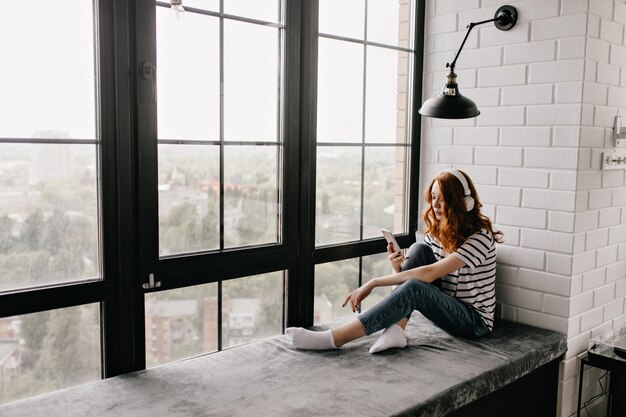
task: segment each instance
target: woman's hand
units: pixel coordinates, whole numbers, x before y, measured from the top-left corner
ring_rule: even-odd
[[[371,293],[372,289],[376,287],[374,280],[371,280],[355,290],[347,296],[342,306],[344,308],[349,301],[353,312],[357,312],[361,302]]]
[[[401,251],[394,252],[393,247],[394,246],[390,243],[387,247],[388,254],[389,254],[388,258],[391,263],[393,271],[397,273],[401,271],[401,268],[402,264],[406,258],[403,255]]]

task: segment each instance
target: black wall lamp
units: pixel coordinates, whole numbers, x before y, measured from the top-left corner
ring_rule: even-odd
[[[517,21],[518,17],[517,9],[511,5],[506,5],[499,8],[496,12],[493,19],[472,23],[467,26],[468,30],[462,43],[452,62],[445,64],[449,71],[444,89],[438,96],[431,98],[424,102],[418,113],[428,117],[450,119],[458,119],[469,118],[478,116],[480,112],[474,102],[468,98],[460,95],[456,79],[457,75],[454,71],[456,62],[465,43],[472,29],[476,26],[487,23],[493,22],[497,28],[503,31],[507,31],[514,27]]]

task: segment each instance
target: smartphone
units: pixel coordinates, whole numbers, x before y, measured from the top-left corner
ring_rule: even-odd
[[[397,252],[402,250],[392,233],[388,230],[383,228],[381,231],[388,243],[392,243],[394,252]]]

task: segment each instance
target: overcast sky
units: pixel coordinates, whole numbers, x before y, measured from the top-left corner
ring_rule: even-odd
[[[0,15],[0,137],[31,137],[41,131],[63,131],[72,138],[95,139],[95,78],[93,48],[93,9],[89,0],[19,0],[19,7],[5,7]],[[158,20],[159,138],[219,139],[219,26],[217,18],[186,13],[178,22],[167,9],[158,8]],[[228,140],[277,140],[278,45],[278,29],[227,20],[224,29],[224,137]],[[356,44],[324,39],[320,41],[320,69],[318,115],[320,139],[328,141],[360,142],[363,107],[363,46]],[[396,111],[397,51],[371,47],[368,51],[366,93],[366,139],[379,142],[395,142]],[[320,0],[320,31],[363,39],[364,26],[364,0]],[[371,40],[397,44],[397,29],[389,30],[398,19],[397,9],[388,7],[390,0],[374,0],[369,3],[368,33]],[[225,12],[270,21],[277,21],[277,0],[224,0]],[[184,5],[217,10],[218,0],[185,0]]]

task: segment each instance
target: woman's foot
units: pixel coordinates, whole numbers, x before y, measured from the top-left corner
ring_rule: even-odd
[[[285,334],[287,338],[292,344],[295,347],[300,349],[317,350],[327,350],[336,349],[336,348],[331,330],[321,331],[312,331],[299,327],[290,327],[285,330]]]
[[[404,329],[397,324],[393,324],[393,325],[383,331],[381,335],[374,345],[370,348],[369,353],[376,353],[392,348],[404,348],[407,344],[406,338],[404,333]]]

